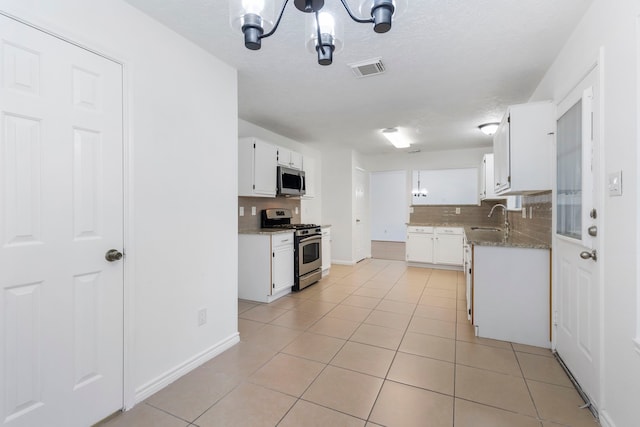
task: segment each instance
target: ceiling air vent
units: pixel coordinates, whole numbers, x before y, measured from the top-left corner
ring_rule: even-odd
[[[349,64],[356,77],[361,78],[381,74],[385,72],[385,67],[380,58],[372,59],[356,63]]]

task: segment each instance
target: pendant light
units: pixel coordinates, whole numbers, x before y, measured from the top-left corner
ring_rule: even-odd
[[[261,40],[271,36],[276,32],[289,0],[284,0],[276,20],[275,5],[275,0],[229,0],[230,21],[232,28],[239,30],[243,33],[245,47],[251,50],[259,50],[261,46]],[[323,65],[328,65],[332,63],[333,53],[339,51],[342,46],[341,35],[337,29],[341,27],[336,20],[335,14],[328,18],[320,12],[325,6],[325,0],[294,0],[295,7],[300,11],[309,15],[309,19],[315,24],[307,24],[307,44],[318,54],[318,64]],[[346,0],[340,0],[349,17],[355,22],[373,24],[373,30],[377,33],[385,33],[391,29],[393,20],[397,15],[397,10],[405,10],[408,0],[358,0],[358,13],[364,18],[359,18],[353,13]],[[312,26],[313,32],[308,31]],[[333,0],[334,4],[339,0]]]

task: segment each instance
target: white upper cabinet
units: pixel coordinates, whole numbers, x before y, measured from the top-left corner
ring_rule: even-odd
[[[278,153],[277,157],[277,161],[278,165],[287,167],[299,170],[303,170],[303,155],[300,153],[281,147],[277,147]]]
[[[495,194],[503,196],[509,194],[524,194],[550,190],[552,186],[553,148],[553,134],[555,130],[554,112],[556,107],[550,102],[537,102],[510,106],[494,136],[493,144],[494,150],[494,160]]]
[[[265,142],[253,137],[239,139],[238,156],[238,196],[267,197],[275,197],[277,189],[277,166],[278,148],[274,145]]]
[[[495,192],[494,164],[494,153],[490,153],[483,156],[483,160],[481,166],[481,187],[480,196],[481,200],[493,200],[498,198]]]

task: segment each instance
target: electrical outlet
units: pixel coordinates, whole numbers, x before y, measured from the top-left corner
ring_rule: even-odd
[[[414,209],[413,207],[409,207],[409,213],[412,214],[414,213]]]
[[[205,308],[198,310],[198,326],[202,326],[207,323],[207,309]]]
[[[296,216],[298,213],[299,215],[299,209],[296,205],[294,212],[295,211]]]
[[[254,216],[255,216],[257,211],[256,212],[256,208],[257,207],[253,206],[251,208],[251,215]]]
[[[461,212],[461,209],[458,207],[455,208],[455,212],[458,216]]]
[[[240,217],[244,216],[245,212],[244,214],[244,208],[245,207],[241,206],[239,208],[239,216],[242,216]]]

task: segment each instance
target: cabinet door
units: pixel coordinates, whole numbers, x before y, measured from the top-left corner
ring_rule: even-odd
[[[435,263],[439,264],[462,265],[463,263],[463,239],[462,235],[449,235],[437,234],[435,248]]]
[[[294,247],[292,239],[290,243],[283,244],[273,247],[272,260],[272,276],[271,293],[272,295],[285,289],[290,288],[294,285]]]
[[[486,154],[483,159],[483,185],[484,183],[483,199],[491,200],[496,198],[495,189],[494,166],[494,154]]]
[[[432,263],[433,261],[433,234],[429,233],[408,233],[406,244],[406,257],[407,261],[415,262]]]
[[[290,151],[290,167],[294,168],[295,169],[303,170],[303,155],[300,153],[294,151]]]
[[[278,165],[283,166],[290,167],[291,161],[291,151],[285,148],[279,147],[277,147],[277,163]]]
[[[494,188],[495,192],[498,192],[509,187],[510,173],[510,119],[508,115],[506,115],[499,127],[494,136]]]
[[[253,182],[255,195],[262,195],[275,196],[277,189],[277,171],[276,167],[277,157],[277,147],[255,139],[254,156],[254,161]]]

